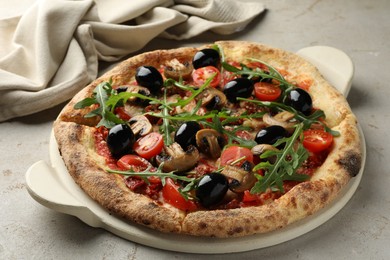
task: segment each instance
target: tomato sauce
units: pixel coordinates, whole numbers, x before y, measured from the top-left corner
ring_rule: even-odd
[[[106,138],[108,134],[108,130],[104,127],[98,127],[94,133],[95,142],[95,146],[97,153],[105,158],[106,163],[109,168],[114,169],[118,169],[117,164],[116,165],[117,160],[112,156],[106,142]]]

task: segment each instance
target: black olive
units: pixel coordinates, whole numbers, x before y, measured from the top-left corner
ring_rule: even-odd
[[[177,130],[175,134],[174,141],[178,143],[184,149],[182,150],[187,150],[188,146],[191,145],[196,145],[196,133],[200,130],[200,126],[197,122],[193,121],[189,121],[184,123],[183,123]]]
[[[205,207],[209,207],[218,203],[222,201],[228,189],[228,181],[226,177],[222,174],[215,172],[208,174],[203,176],[199,181],[196,191],[196,196],[201,204],[201,205]]]
[[[299,88],[297,88],[289,91],[286,96],[284,100],[284,104],[285,104],[292,107],[305,115],[310,115],[310,114],[312,110],[312,100],[310,94],[304,90]]]
[[[247,78],[237,78],[228,82],[223,88],[223,92],[226,96],[229,101],[233,103],[237,102],[237,97],[246,98],[250,97],[253,91],[254,87],[254,83],[250,80]]]
[[[251,162],[247,161],[244,161],[242,165],[241,164],[240,168],[248,172],[252,171],[253,166]]]
[[[205,107],[209,110],[220,110],[221,108],[221,98],[218,96],[214,96],[210,101]]]
[[[128,88],[127,86],[121,86],[117,88],[116,89],[117,93],[125,92]]]
[[[147,88],[151,91],[154,92],[158,92],[156,91],[160,90],[163,85],[163,79],[161,74],[155,67],[151,66],[141,66],[137,68],[135,78],[138,84],[139,85]]]
[[[111,128],[108,134],[107,140],[107,144],[109,149],[114,157],[120,157],[125,154],[129,152],[131,149],[135,140],[135,137],[133,132],[129,126],[125,124],[118,124]]]
[[[256,135],[255,139],[256,143],[261,144],[270,144],[270,145],[274,144],[277,140],[288,136],[288,133],[286,129],[280,126],[276,125],[272,125],[272,126],[267,127],[260,130]]]
[[[194,55],[194,56],[192,61],[194,69],[197,69],[202,67],[211,66],[218,67],[220,62],[220,56],[218,51],[214,49],[204,49],[199,51]]]

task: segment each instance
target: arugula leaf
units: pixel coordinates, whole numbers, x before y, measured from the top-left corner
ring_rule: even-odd
[[[295,86],[284,79],[284,78],[275,68],[268,64],[263,61],[257,59],[253,59],[249,58],[249,60],[255,61],[260,63],[264,65],[268,68],[268,71],[265,71],[259,68],[252,69],[247,66],[244,64],[240,64],[241,68],[238,68],[225,62],[222,62],[222,67],[226,70],[242,76],[243,75],[247,76],[249,79],[255,77],[260,77],[264,79],[272,79],[278,81],[280,85],[279,85],[283,91],[284,92],[290,88],[294,88]]]
[[[283,185],[283,181],[289,180],[300,181],[304,181],[308,179],[309,175],[299,174],[296,173],[297,170],[308,157],[309,155],[308,151],[303,146],[301,142],[297,141],[301,135],[303,130],[303,124],[298,124],[292,136],[280,139],[273,145],[278,147],[284,143],[284,149],[275,151],[268,150],[259,157],[264,160],[253,168],[254,172],[262,168],[265,172],[264,177],[258,174],[254,174],[258,180],[252,188],[250,192],[253,193],[260,193],[264,192],[269,188],[275,191],[278,190],[284,193]],[[275,163],[272,163],[268,160],[264,159],[276,158]]]
[[[113,112],[110,106],[109,107],[106,103],[113,91],[112,87],[110,82],[103,82],[96,86],[93,92],[93,97],[89,97],[82,100],[75,104],[74,107],[76,109],[81,109],[94,104],[99,104],[98,108],[88,113],[85,117],[88,118],[97,116],[101,116],[101,119],[97,125],[97,127],[102,126],[106,126],[104,127],[110,128],[117,124],[123,123],[123,121],[117,117]]]
[[[94,98],[88,98],[90,97],[86,98],[80,101],[74,105],[75,110],[76,109],[80,109],[90,106],[94,104],[98,104],[97,100]]]
[[[165,88],[164,90],[163,105],[161,114],[163,115],[163,123],[160,129],[163,134],[163,137],[165,145],[168,146],[172,144],[173,142],[171,136],[171,134],[174,130],[172,126],[171,126],[168,118],[166,117],[169,115],[167,103],[167,89]]]
[[[321,119],[325,119],[325,113],[321,110],[317,110],[313,113],[311,115],[307,116],[293,108],[289,106],[282,103],[277,102],[263,101],[250,99],[240,98],[238,96],[237,100],[241,100],[254,103],[260,106],[267,107],[272,109],[276,109],[280,111],[287,111],[293,114],[294,114],[294,118],[300,122],[302,122],[304,127],[302,128],[306,129],[310,128],[312,124],[319,124],[323,126],[325,130],[326,131],[330,133],[334,136],[338,136],[341,134],[337,131],[333,130],[326,125],[326,124],[321,121]]]
[[[107,100],[106,102],[106,106],[111,108],[111,112],[112,111],[119,105],[117,104],[124,104],[129,98],[134,97],[139,98],[145,100],[149,100],[149,101],[154,103],[155,104],[164,104],[158,99],[154,98],[137,93],[125,92],[121,92],[110,96]]]

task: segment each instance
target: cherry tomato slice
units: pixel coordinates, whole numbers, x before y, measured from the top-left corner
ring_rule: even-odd
[[[164,144],[162,135],[156,132],[152,132],[152,133],[140,138],[135,142],[133,146],[133,150],[140,156],[148,160],[160,153],[162,149]]]
[[[255,95],[259,100],[264,101],[274,101],[278,99],[280,97],[281,93],[282,92],[280,87],[274,84],[266,82],[256,82],[254,86]]]
[[[308,150],[314,153],[323,151],[331,146],[333,142],[333,136],[329,133],[321,129],[308,129],[303,132],[304,139],[303,140],[303,146]]]
[[[130,170],[130,169],[136,172],[138,172],[146,170],[147,168],[152,166],[149,161],[139,156],[130,154],[129,154],[122,156],[118,161],[117,163],[118,167],[119,167],[124,170]]]
[[[246,203],[249,202],[255,202],[259,200],[258,196],[255,194],[251,194],[249,190],[245,190],[244,193],[243,197],[242,202]]]
[[[180,193],[178,190],[179,186],[175,184],[173,180],[169,178],[167,178],[164,186],[162,190],[162,194],[165,201],[166,202],[175,207],[181,210],[186,211],[193,211],[197,209],[197,206],[195,202],[190,200],[186,200]]]
[[[211,66],[205,66],[207,67],[202,67],[197,69],[193,72],[192,76],[194,83],[194,85],[198,86],[202,86],[212,75],[216,73],[216,74],[210,84],[211,87],[217,87],[220,83],[221,79],[221,75],[219,70],[215,67]]]
[[[239,167],[246,161],[253,163],[254,157],[250,149],[238,146],[230,146],[223,151],[220,158],[221,164],[221,166],[229,165],[233,162],[241,158],[245,157],[246,158],[242,160],[235,164],[234,165]]]

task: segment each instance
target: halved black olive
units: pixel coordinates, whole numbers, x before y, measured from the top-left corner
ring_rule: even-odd
[[[118,93],[119,93],[127,91],[128,87],[126,86],[120,86],[115,89],[117,92]]]
[[[220,56],[218,51],[210,48],[211,49],[204,49],[197,52],[194,56],[192,62],[194,69],[197,69],[202,67],[211,66],[218,67],[220,63]]]
[[[250,80],[247,78],[237,78],[228,82],[223,88],[223,92],[226,96],[229,101],[233,103],[237,102],[237,97],[246,98],[250,97],[253,91],[254,87],[254,83]]]
[[[212,173],[205,175],[200,179],[196,189],[196,196],[201,204],[201,205],[205,207],[209,207],[221,202],[225,195],[229,187],[227,178],[222,174],[216,172],[212,172]]]
[[[147,88],[152,92],[156,92],[162,88],[163,84],[163,79],[161,74],[155,67],[151,66],[141,66],[137,68],[135,78],[138,84],[139,85]]]
[[[284,100],[284,104],[285,104],[292,107],[298,111],[303,113],[305,115],[310,115],[310,114],[312,110],[312,99],[309,93],[304,90],[300,88],[296,88],[289,91],[286,96]]]
[[[118,124],[111,128],[108,134],[107,139],[107,144],[109,149],[113,156],[118,158],[127,153],[131,150],[132,147],[135,140],[135,137],[133,132],[129,126],[125,124]]]
[[[185,151],[189,147],[187,146],[192,145],[196,146],[196,134],[200,129],[200,124],[194,121],[189,121],[184,123],[177,129],[177,130],[174,137],[174,141],[178,143]]]
[[[256,143],[261,144],[270,144],[270,145],[274,144],[277,140],[288,136],[288,134],[287,130],[280,126],[276,125],[272,125],[272,126],[267,127],[260,130],[256,135],[255,139]]]

